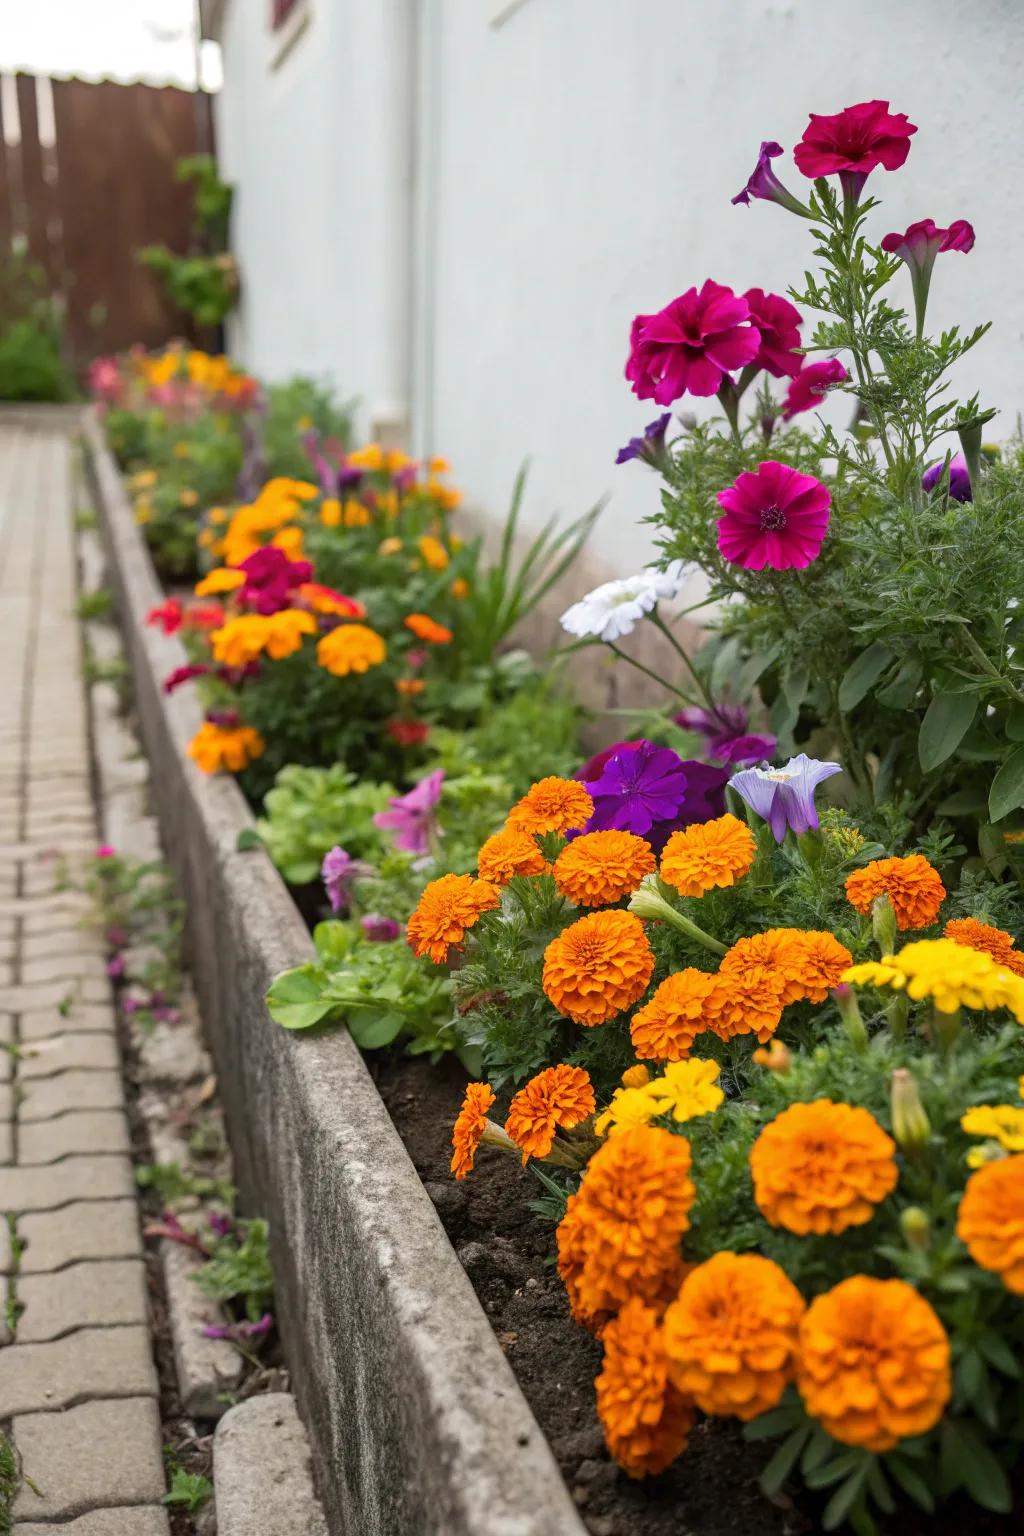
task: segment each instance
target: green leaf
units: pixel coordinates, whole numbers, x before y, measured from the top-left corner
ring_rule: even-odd
[[[313,931],[313,940],[319,956],[326,964],[337,964],[348,956],[353,946],[354,936],[352,928],[346,923],[336,920],[326,920],[317,924]]]
[[[869,1454],[860,1466],[850,1474],[833,1495],[825,1509],[822,1519],[822,1528],[827,1531],[833,1530],[843,1523],[862,1494],[873,1464],[873,1460]]]
[[[794,1428],[798,1424],[806,1424],[806,1418],[802,1406],[796,1403],[788,1403],[760,1415],[743,1426],[743,1438],[752,1441],[775,1437]]]
[[[887,1469],[893,1478],[915,1503],[928,1512],[934,1511],[935,1503],[934,1496],[925,1479],[901,1457],[894,1455],[886,1461]]]
[[[875,642],[860,654],[848,667],[840,683],[838,694],[839,707],[845,714],[857,706],[894,658],[894,652],[881,642]]]
[[[1005,730],[1007,738],[1014,742],[1024,742],[1024,705],[1015,705],[1010,709],[1005,722]]]
[[[748,697],[755,685],[774,661],[780,648],[776,645],[763,652],[753,653],[744,664],[736,679],[735,687],[737,697],[743,701]]]
[[[942,1465],[944,1476],[952,1486],[963,1486],[975,1501],[983,1507],[997,1513],[1009,1513],[1012,1508],[1012,1492],[1004,1469],[992,1451],[979,1435],[963,1421],[946,1420],[942,1428]]]
[[[363,1050],[377,1049],[392,1043],[400,1033],[405,1021],[402,1013],[375,1009],[355,1012],[349,1021],[349,1030],[355,1043]]]
[[[967,815],[974,816],[983,812],[986,805],[986,796],[983,790],[974,787],[957,791],[942,801],[936,808],[937,814],[949,816]]]
[[[1014,1379],[1019,1379],[1022,1373],[1018,1360],[1003,1338],[993,1330],[987,1330],[978,1336],[977,1347],[982,1356],[997,1370]]]
[[[973,693],[940,692],[933,695],[922,722],[918,738],[918,752],[922,769],[928,773],[942,764],[957,748],[972,725],[978,706],[978,696]]]
[[[739,660],[740,644],[738,637],[730,636],[718,649],[712,665],[710,677],[710,686],[713,694],[720,693],[733,678]]]
[[[248,852],[263,847],[262,840],[256,828],[252,827],[245,827],[239,831],[236,841],[236,852]]]
[[[905,709],[913,702],[921,682],[923,671],[921,663],[914,658],[908,658],[896,673],[893,679],[876,693],[876,701],[886,707],[896,709]]]
[[[323,996],[321,974],[318,967],[307,965],[283,973],[274,980],[267,994],[267,1007],[271,1017],[284,1028],[291,1030],[302,1030],[319,1023],[333,1011],[335,1004]]]
[[[997,822],[1024,803],[1024,744],[1013,751],[996,774],[989,791],[989,814],[991,822]]]
[[[800,1456],[811,1432],[811,1426],[802,1424],[792,1431],[775,1451],[763,1470],[759,1479],[761,1488],[767,1497],[771,1497],[779,1492]]]

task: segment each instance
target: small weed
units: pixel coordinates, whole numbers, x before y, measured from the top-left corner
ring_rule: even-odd
[[[183,1509],[190,1513],[197,1513],[208,1503],[213,1493],[213,1483],[202,1474],[190,1473],[178,1465],[171,1469],[171,1479],[169,1491],[165,1494],[162,1502],[168,1506]]]
[[[74,522],[75,531],[86,532],[95,530],[98,526],[98,516],[92,508],[79,510],[75,515]]]
[[[130,673],[129,665],[120,657],[103,660],[98,659],[92,651],[88,650],[85,655],[83,663],[83,678],[87,685],[99,683],[109,683],[119,689],[126,683]]]
[[[76,607],[76,616],[83,621],[109,621],[113,615],[113,596],[109,589],[99,588],[94,591],[80,593]]]
[[[154,1190],[163,1205],[171,1205],[180,1200],[192,1197],[203,1199],[215,1198],[230,1208],[233,1204],[235,1191],[230,1181],[191,1173],[176,1163],[139,1165],[136,1169],[136,1181],[140,1188]]]
[[[225,1306],[235,1302],[251,1323],[257,1321],[271,1307],[273,1295],[273,1280],[268,1251],[268,1223],[262,1219],[239,1221],[232,1231],[219,1239],[207,1262],[194,1272],[195,1281],[210,1299]]]

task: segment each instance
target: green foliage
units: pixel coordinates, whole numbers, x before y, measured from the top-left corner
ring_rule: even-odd
[[[200,326],[217,327],[237,304],[240,286],[237,265],[233,256],[226,252],[210,255],[177,255],[164,245],[152,245],[139,250],[137,258],[160,278],[168,298],[179,309],[193,316]]]
[[[359,779],[340,764],[330,768],[287,766],[280,770],[263,800],[263,817],[257,821],[257,831],[274,863],[288,882],[299,886],[317,879],[324,855],[337,844],[357,859],[370,859],[382,854],[385,841],[371,819],[374,814],[385,809],[390,797],[396,793],[391,784]]]
[[[137,1185],[141,1189],[154,1191],[163,1208],[171,1208],[185,1200],[213,1198],[230,1207],[234,1202],[235,1190],[229,1181],[195,1173],[175,1163],[136,1164],[135,1175]]]
[[[214,1491],[212,1482],[205,1475],[187,1472],[183,1467],[177,1466],[172,1469],[169,1491],[163,1497],[162,1504],[175,1509],[181,1509],[191,1514],[199,1513],[211,1500]]]
[[[298,375],[286,381],[265,387],[265,412],[262,424],[262,448],[268,477],[277,475],[309,480],[313,469],[303,440],[308,431],[315,431],[319,439],[336,441],[344,450],[350,446],[352,428],[351,417],[355,402],[338,403],[331,387],[310,377]]]
[[[57,298],[50,292],[47,277],[41,266],[20,252],[13,252],[0,262],[0,400],[60,402],[75,398],[74,381],[62,357],[62,312]]]
[[[268,1223],[262,1219],[239,1220],[229,1233],[215,1239],[209,1259],[191,1273],[194,1281],[211,1300],[252,1322],[258,1322],[271,1305],[273,1298],[273,1281],[268,1248]]]
[[[17,1458],[12,1444],[7,1435],[0,1429],[0,1536],[9,1536],[12,1528],[12,1508],[20,1483],[20,1478]]]
[[[84,622],[97,621],[110,621],[114,615],[113,596],[108,588],[98,588],[92,591],[80,593],[76,605],[76,616]]]
[[[175,179],[179,182],[193,184],[195,221],[214,251],[224,251],[227,247],[230,215],[233,199],[233,187],[220,179],[214,157],[207,154],[196,154],[180,158],[175,165]]]

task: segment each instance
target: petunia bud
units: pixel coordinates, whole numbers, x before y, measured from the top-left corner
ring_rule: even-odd
[[[931,1232],[929,1216],[921,1207],[911,1206],[904,1209],[900,1217],[900,1225],[905,1241],[910,1248],[925,1252],[930,1245]]]
[[[893,954],[896,938],[897,927],[895,911],[888,895],[884,893],[873,900],[871,911],[873,935],[883,957]]]
[[[893,1071],[891,1079],[890,1105],[894,1138],[902,1150],[911,1153],[918,1151],[926,1145],[931,1135],[931,1126],[920,1097],[915,1079],[909,1069],[901,1068]]]
[[[650,1080],[650,1074],[646,1066],[642,1064],[637,1064],[623,1072],[621,1078],[622,1086],[628,1088],[643,1088]]]
[[[831,995],[839,1010],[844,1029],[854,1046],[860,1051],[866,1050],[868,1043],[868,1035],[863,1020],[856,995],[852,988],[847,983],[841,983],[831,990]]]
[[[969,416],[963,416],[957,421],[956,428],[972,486],[976,488],[980,485],[980,474],[983,427],[995,416],[996,411],[992,408],[980,411],[976,410]]]

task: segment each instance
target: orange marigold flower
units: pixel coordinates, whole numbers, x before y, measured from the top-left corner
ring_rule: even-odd
[[[755,1033],[759,1044],[765,1044],[780,1024],[784,1002],[784,980],[778,971],[763,964],[753,964],[743,971],[720,971],[706,1001],[707,1025],[722,1039],[727,1041],[739,1035]]]
[[[661,857],[660,877],[686,897],[699,897],[712,888],[731,886],[751,869],[756,853],[756,842],[748,826],[730,813],[704,823],[697,823],[671,834]]]
[[[530,876],[542,874],[548,869],[547,861],[532,836],[522,831],[506,828],[485,840],[478,852],[478,871],[480,878],[501,886],[506,885],[515,876]]]
[[[195,585],[195,595],[200,597],[219,594],[235,590],[245,584],[246,576],[242,570],[220,567],[212,570]]]
[[[589,833],[569,842],[556,859],[552,872],[558,889],[570,900],[581,906],[593,907],[615,903],[636,890],[644,876],[655,871],[655,859],[650,844],[640,836],[624,831],[606,830]]]
[[[631,1040],[637,1055],[645,1060],[676,1061],[688,1056],[697,1036],[711,1026],[706,1007],[707,999],[717,983],[717,976],[692,968],[687,968],[670,975],[660,984],[648,1002],[633,1015],[630,1024]]]
[[[366,609],[362,603],[322,583],[311,582],[301,584],[298,590],[299,596],[313,612],[350,618],[362,618],[366,616]]]
[[[231,667],[240,668],[259,658],[267,641],[268,631],[268,619],[263,615],[241,615],[230,619],[220,628],[211,633],[210,640],[213,657],[216,662]]]
[[[585,786],[580,781],[550,776],[535,783],[510,811],[508,818],[508,826],[536,835],[551,833],[562,835],[568,831],[582,828],[593,813],[593,801]]]
[[[447,874],[427,884],[407,925],[407,940],[417,956],[428,955],[436,965],[445,962],[450,945],[460,944],[467,930],[474,926],[483,913],[498,906],[500,902],[499,893],[493,885],[466,874]]]
[[[762,1130],[752,1148],[749,1159],[757,1205],[770,1224],[797,1233],[837,1234],[871,1220],[876,1205],[896,1187],[895,1143],[864,1108],[822,1099],[789,1106]]]
[[[453,1154],[450,1166],[456,1180],[464,1179],[473,1169],[476,1153],[486,1128],[487,1112],[495,1101],[495,1095],[486,1083],[472,1082],[467,1087],[462,1106],[454,1124],[452,1135]]]
[[[669,1377],[663,1334],[656,1311],[634,1297],[608,1325],[603,1334],[604,1355],[602,1369],[595,1381],[597,1408],[610,1454],[633,1478],[660,1473],[684,1451],[695,1417],[693,1405],[675,1387]]]
[[[246,726],[223,726],[205,720],[187,747],[189,755],[204,773],[213,774],[223,768],[232,773],[240,772],[264,752],[265,746],[263,739],[254,728]]]
[[[511,1101],[505,1125],[506,1132],[522,1151],[524,1166],[530,1156],[543,1158],[551,1152],[557,1128],[571,1129],[595,1113],[596,1102],[589,1074],[582,1068],[561,1064],[546,1069],[530,1079]]]
[[[752,1062],[770,1071],[783,1072],[788,1071],[792,1063],[792,1056],[787,1046],[776,1037],[771,1039],[766,1047],[761,1047],[752,1052]]]
[[[283,659],[301,648],[303,636],[317,633],[317,624],[312,614],[301,609],[283,609],[267,617],[264,647],[270,659]]]
[[[559,1012],[580,1024],[591,1026],[602,1024],[636,1002],[645,992],[654,968],[654,957],[639,918],[628,912],[613,909],[591,913],[567,927],[545,950],[542,983],[544,992]]]
[[[999,1274],[1007,1289],[1019,1295],[1024,1295],[1024,1154],[1016,1154],[986,1164],[970,1175],[959,1207],[956,1230],[975,1263],[983,1269]]]
[[[417,678],[398,678],[395,687],[399,693],[408,697],[415,696],[423,693],[426,686],[424,680]]]
[[[747,1421],[775,1407],[792,1377],[799,1324],[804,1311],[803,1298],[778,1264],[762,1256],[722,1251],[690,1271],[664,1319],[664,1339],[672,1381],[707,1414],[732,1415]]]
[[[773,928],[738,940],[723,958],[719,967],[722,973],[743,973],[753,965],[762,965],[776,971],[781,979],[784,1005],[804,999],[814,1002],[824,1001],[830,989],[838,983],[844,970],[852,963],[851,953],[826,931],[809,931],[792,928]]]
[[[335,676],[346,676],[354,672],[361,674],[382,663],[386,657],[386,645],[382,637],[369,627],[358,623],[351,623],[338,626],[320,639],[317,646],[317,659],[319,664]]]
[[[609,1139],[591,1158],[578,1193],[571,1198],[558,1232],[559,1268],[576,1315],[594,1326],[634,1296],[652,1305],[667,1301],[683,1279],[679,1241],[689,1226],[689,1212],[697,1195],[690,1177],[691,1158],[688,1140],[658,1127],[639,1126]]]
[[[1008,932],[969,917],[947,921],[943,932],[945,937],[962,946],[986,953],[1015,974],[1024,976],[1024,955],[1015,948],[1013,937]]]
[[[454,637],[452,631],[436,622],[426,614],[415,613],[407,616],[404,621],[405,626],[422,641],[434,644],[446,644],[451,642]]]
[[[949,1338],[933,1308],[912,1286],[899,1279],[882,1280],[857,1274],[812,1301],[801,1322],[796,1367],[798,1387],[808,1412],[835,1440],[879,1452],[890,1450],[905,1438],[924,1433],[938,1422],[951,1395]]]
[[[947,892],[939,874],[923,855],[914,855],[876,860],[846,877],[845,888],[848,901],[861,914],[869,914],[873,901],[882,894],[888,895],[894,909],[898,929],[902,931],[927,927],[935,921]]]

